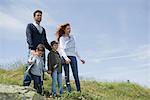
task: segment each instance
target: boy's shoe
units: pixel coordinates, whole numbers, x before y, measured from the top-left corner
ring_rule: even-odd
[[[76,91],[79,93],[81,93],[81,90],[78,90],[80,91]]]
[[[62,97],[63,94],[58,94],[57,97],[59,97],[57,98]]]
[[[60,98],[62,95],[64,94],[60,94]]]
[[[51,95],[50,94],[49,98],[55,99],[57,97],[55,97]]]

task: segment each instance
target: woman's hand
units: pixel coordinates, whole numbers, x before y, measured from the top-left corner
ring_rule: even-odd
[[[68,58],[65,62],[67,63],[65,64],[68,64],[72,61]]]
[[[85,64],[85,61],[82,59],[80,59],[81,63],[84,64]]]

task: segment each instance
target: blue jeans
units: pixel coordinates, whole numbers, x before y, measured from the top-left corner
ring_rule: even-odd
[[[41,81],[41,76],[38,76],[31,74],[32,80],[33,78],[34,85],[34,89],[36,89],[37,93],[41,94],[42,96],[42,91],[43,93],[42,88],[43,85]]]
[[[55,96],[56,96],[56,82],[58,82],[58,84],[60,95],[64,94],[63,93],[62,80],[62,73],[59,73],[57,70],[57,69],[53,71],[51,75],[52,77],[52,95]]]
[[[31,82],[32,79],[30,71],[29,73],[24,73],[24,75],[23,86],[29,86]]]
[[[73,76],[75,80],[76,87],[77,91],[81,91],[80,88],[80,83],[78,75],[78,70],[77,61],[75,56],[68,56],[68,58],[72,61],[70,63],[73,75]],[[71,92],[71,88],[69,74],[69,64],[64,64],[65,80],[65,82],[67,87],[67,91],[70,92]]]

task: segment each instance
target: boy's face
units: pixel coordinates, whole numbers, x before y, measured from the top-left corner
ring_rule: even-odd
[[[52,47],[53,50],[57,50],[58,48],[58,44],[54,44]]]
[[[37,55],[41,57],[44,53],[43,51],[37,51]]]

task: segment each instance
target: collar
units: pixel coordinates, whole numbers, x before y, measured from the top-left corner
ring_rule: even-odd
[[[36,26],[40,26],[41,25],[36,23],[36,22],[32,23]]]
[[[36,27],[40,34],[42,34],[43,29],[41,25],[40,27],[40,23],[39,25],[35,22],[32,24]]]
[[[52,51],[57,53],[58,52],[52,49]]]

